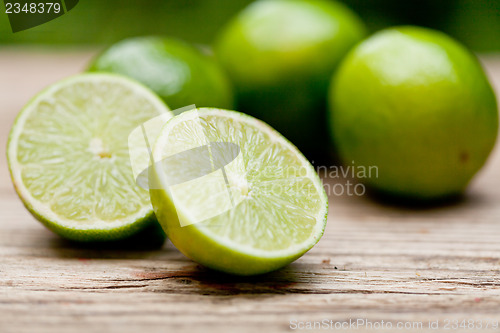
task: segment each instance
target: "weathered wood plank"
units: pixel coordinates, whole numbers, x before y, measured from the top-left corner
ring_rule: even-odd
[[[445,320],[482,320],[484,332],[495,331],[490,324],[500,320],[500,207],[500,147],[474,182],[463,200],[444,206],[429,208],[405,208],[376,202],[366,197],[331,197],[329,223],[324,237],[316,247],[295,263],[278,272],[255,278],[234,278],[209,271],[186,259],[168,243],[162,249],[89,248],[61,240],[35,221],[25,210],[12,189],[5,162],[5,140],[16,113],[30,97],[46,85],[83,68],[93,52],[75,52],[37,53],[30,50],[9,50],[0,52],[0,98],[2,105],[0,116],[0,132],[4,141],[0,151],[0,332],[136,332],[141,330],[150,332],[222,332],[289,331],[293,321],[307,321],[363,319],[374,321],[422,323],[410,331],[430,331],[428,324],[438,320],[440,329],[444,330]],[[500,87],[500,61],[493,58],[484,60],[496,86]],[[365,325],[357,331],[374,331]],[[337,180],[324,180],[331,184]]]

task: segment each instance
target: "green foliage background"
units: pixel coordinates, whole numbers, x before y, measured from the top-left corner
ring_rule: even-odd
[[[45,24],[31,29],[13,34],[3,7],[0,16],[0,44],[37,44],[64,45],[85,44],[89,45],[102,44],[109,44],[126,37],[149,34],[176,36],[197,43],[210,43],[218,31],[232,16],[253,1],[251,0],[80,0],[79,4],[65,15]],[[421,25],[442,30],[452,35],[476,51],[485,52],[500,50],[500,0],[342,0],[349,6],[359,13],[373,31],[390,25],[413,24]]]

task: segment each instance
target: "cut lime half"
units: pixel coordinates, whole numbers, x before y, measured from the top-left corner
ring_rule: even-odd
[[[181,114],[169,120],[160,133],[153,150],[155,165],[150,175],[154,181],[151,197],[157,217],[173,244],[188,257],[210,268],[238,275],[249,275],[265,273],[284,266],[301,256],[318,242],[324,231],[328,202],[321,181],[312,166],[298,150],[282,136],[266,124],[252,117],[237,112],[214,109],[196,109]]]
[[[115,75],[105,74],[83,74],[66,79],[47,88],[28,103],[17,117],[10,133],[7,152],[10,171],[16,191],[29,211],[50,229],[66,238],[81,241],[97,241],[123,239],[144,228],[155,220],[148,192],[136,185],[129,158],[128,135],[135,128],[146,121],[161,114],[171,115],[169,109],[154,93],[135,81]]]

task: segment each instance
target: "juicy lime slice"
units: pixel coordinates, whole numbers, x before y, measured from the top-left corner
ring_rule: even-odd
[[[148,192],[135,184],[129,158],[128,135],[133,129],[149,119],[160,114],[170,114],[169,109],[154,93],[136,82],[116,75],[102,74],[84,74],[60,81],[43,91],[27,104],[18,116],[10,133],[7,153],[12,180],[18,194],[31,213],[53,231],[69,239],[85,241],[114,240],[124,238],[146,227],[155,220]]]
[[[155,164],[151,174],[153,188],[151,192],[152,202],[159,221],[174,245],[187,256],[208,267],[230,273],[242,275],[260,274],[280,268],[301,256],[318,242],[323,233],[326,222],[327,208],[327,198],[321,182],[313,167],[301,153],[281,135],[266,124],[254,118],[237,112],[214,109],[196,109],[181,114],[169,120],[160,133],[153,150]]]

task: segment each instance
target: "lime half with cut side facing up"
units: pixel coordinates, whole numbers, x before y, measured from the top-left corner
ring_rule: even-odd
[[[151,198],[158,220],[175,246],[188,257],[210,268],[237,275],[251,275],[269,272],[285,266],[305,253],[318,242],[325,229],[328,202],[321,181],[310,163],[291,143],[265,123],[245,114],[224,110],[203,108],[185,112],[169,120],[159,135],[153,150],[155,164],[150,173]]]
[[[170,118],[170,110],[153,92],[136,82],[120,76],[107,74],[83,74],[63,80],[49,87],[32,99],[19,114],[10,133],[7,151],[10,172],[16,191],[29,211],[51,230],[68,239],[80,241],[98,241],[124,239],[156,222],[150,201],[148,192],[135,184],[129,156],[128,137],[132,130],[149,119],[165,113]]]

